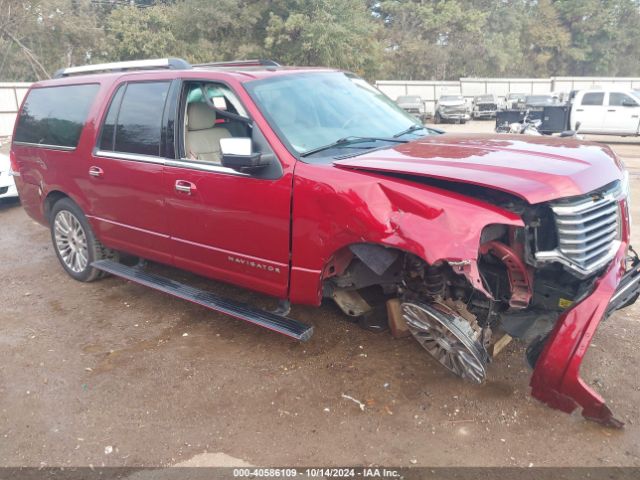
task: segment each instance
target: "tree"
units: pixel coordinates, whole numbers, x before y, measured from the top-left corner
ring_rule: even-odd
[[[377,25],[363,1],[359,0],[282,0],[274,2],[275,6],[269,15],[264,42],[266,53],[276,59],[286,64],[311,65],[322,65],[345,69],[372,78],[378,70],[381,58],[381,51],[378,43],[374,41]]]
[[[106,47],[103,55],[111,59],[124,60],[143,59],[169,56],[170,52],[175,51],[177,42],[172,30],[173,24],[170,7],[162,5],[158,5],[147,8],[138,8],[134,6],[128,6],[114,9],[107,19],[107,38]]]

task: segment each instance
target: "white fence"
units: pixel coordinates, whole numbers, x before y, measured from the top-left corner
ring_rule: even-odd
[[[573,90],[596,88],[618,87],[623,89],[640,88],[640,78],[590,77],[551,77],[544,78],[462,78],[458,81],[414,81],[382,80],[375,82],[378,88],[393,100],[402,95],[419,95],[425,103],[427,112],[434,114],[436,100],[443,94],[461,94],[469,100],[478,95],[485,94],[493,94],[499,97],[505,97],[509,92],[524,94],[543,94],[553,92],[564,92],[568,93]]]
[[[20,82],[15,83],[0,83],[0,137],[8,136],[12,135],[16,114],[21,103],[31,83]]]

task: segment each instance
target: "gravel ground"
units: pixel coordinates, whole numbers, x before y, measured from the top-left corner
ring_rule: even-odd
[[[0,466],[98,466],[205,465],[220,464],[287,465],[498,466],[640,466],[640,411],[638,374],[640,333],[637,306],[618,313],[600,327],[582,369],[585,379],[604,395],[613,411],[628,424],[618,432],[545,407],[528,395],[529,370],[524,363],[522,346],[513,342],[492,364],[488,381],[482,386],[467,385],[443,371],[413,340],[366,332],[346,321],[330,303],[319,309],[294,306],[292,316],[313,324],[317,331],[310,342],[302,344],[117,278],[84,285],[69,278],[58,264],[46,229],[34,223],[14,201],[0,204],[0,306]],[[604,138],[626,161],[633,174],[634,195],[639,198],[640,142],[630,139]],[[171,270],[172,274],[230,297],[266,306],[274,304],[269,298]],[[466,125],[445,125],[450,131],[491,131],[493,122],[473,122]],[[640,223],[637,203],[632,216]],[[345,394],[363,403],[363,409]]]

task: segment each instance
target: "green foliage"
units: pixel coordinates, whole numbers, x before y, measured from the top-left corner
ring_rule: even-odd
[[[106,28],[107,33],[105,54],[107,58],[125,60],[145,58],[162,57],[175,50],[177,41],[172,31],[173,21],[169,8],[163,5],[159,5],[151,8],[138,8],[131,6],[114,9],[107,19]]]
[[[640,0],[134,0],[0,0],[0,80],[34,80],[46,77],[61,67],[94,62],[173,56],[196,62],[262,57],[274,59],[288,65],[321,65],[350,70],[369,78],[430,79],[455,79],[465,76],[621,75],[640,76]]]
[[[362,0],[282,0],[278,9],[281,13],[269,12],[269,18],[264,41],[265,51],[275,58],[286,64],[313,65],[327,65],[353,71],[362,75],[372,75],[376,72],[381,56],[379,44],[373,40],[378,27]]]

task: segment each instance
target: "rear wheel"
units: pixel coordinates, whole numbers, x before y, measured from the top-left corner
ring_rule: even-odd
[[[117,257],[117,253],[103,246],[96,238],[85,216],[81,210],[74,202],[67,198],[63,198],[54,204],[51,213],[50,221],[52,242],[58,258],[65,271],[73,278],[79,281],[88,282],[96,280],[104,276],[101,271],[91,267],[91,263],[98,260]]]

